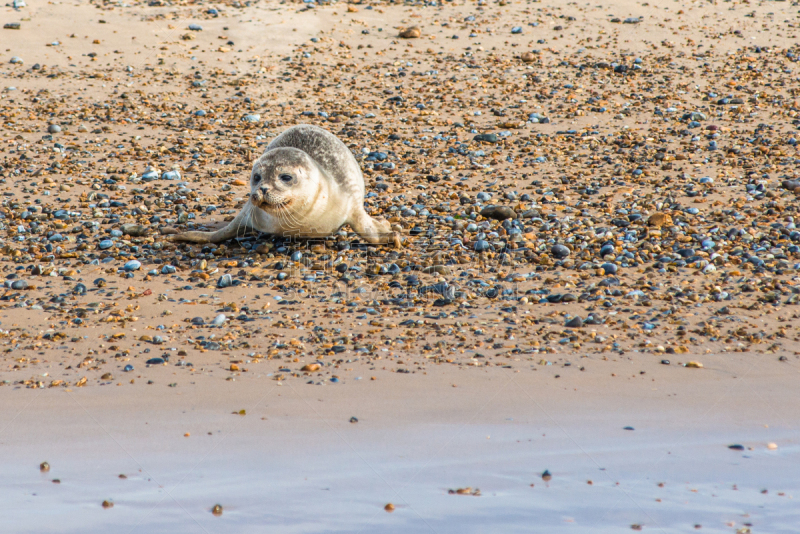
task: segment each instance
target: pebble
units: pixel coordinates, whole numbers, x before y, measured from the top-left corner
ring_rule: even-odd
[[[489,134],[479,134],[474,136],[474,141],[493,143],[497,143],[499,138],[498,138],[497,134],[491,133]]]
[[[227,318],[225,314],[218,314],[213,320],[211,324],[218,327],[223,325],[226,322]]]
[[[474,246],[474,250],[477,252],[485,252],[493,249],[490,243],[484,240],[477,240]]]
[[[131,260],[127,262],[126,262],[123,268],[126,272],[132,272],[140,269],[142,265],[140,261],[136,260]]]
[[[220,288],[225,288],[229,287],[233,285],[233,280],[230,274],[226,274],[219,278],[219,279],[217,283],[217,287]]]
[[[420,38],[421,34],[420,28],[416,26],[411,26],[399,32],[399,37],[406,39],[411,39]]]
[[[601,267],[606,275],[613,275],[617,273],[618,269],[617,265],[610,263],[602,263]]]
[[[582,319],[579,317],[574,317],[565,323],[565,326],[569,328],[579,328],[584,326]]]
[[[489,206],[482,209],[480,213],[484,217],[502,221],[503,220],[516,218],[517,216],[516,212],[512,208],[505,206]]]
[[[128,235],[132,237],[140,237],[146,235],[147,229],[145,226],[133,224],[126,224],[121,227],[122,233]]]
[[[60,126],[55,124],[52,124],[48,126],[48,133],[52,134],[61,132],[61,128]]]
[[[550,250],[553,257],[560,260],[566,259],[570,254],[569,248],[563,245],[554,245]]]

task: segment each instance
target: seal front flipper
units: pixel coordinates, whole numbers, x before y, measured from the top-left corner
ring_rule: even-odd
[[[393,232],[391,228],[391,224],[383,218],[376,219],[371,217],[362,209],[348,222],[354,231],[364,240],[372,244],[389,244],[397,248],[401,248],[401,242],[400,237],[397,232]]]
[[[188,242],[204,244],[209,243],[219,243],[235,237],[242,236],[253,229],[250,223],[250,209],[243,209],[239,213],[228,225],[216,231],[191,231],[171,236],[171,241],[182,242]]]

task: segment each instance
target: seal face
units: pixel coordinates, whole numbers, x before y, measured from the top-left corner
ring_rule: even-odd
[[[388,243],[400,246],[399,236],[391,231],[390,223],[382,218],[374,219],[367,214],[364,208],[365,185],[360,168],[352,153],[336,136],[321,128],[311,125],[299,125],[290,128],[274,139],[254,165],[250,176],[251,196],[236,218],[225,227],[215,232],[188,232],[174,236],[172,240],[202,243],[224,241],[248,230],[297,237],[320,237],[329,235],[347,223],[366,241],[373,244]]]
[[[289,148],[280,148],[265,153],[254,165],[250,180],[251,188],[251,201],[258,207],[266,211],[288,207],[300,199],[308,198],[315,194],[317,173],[315,173],[314,162],[302,151]]]

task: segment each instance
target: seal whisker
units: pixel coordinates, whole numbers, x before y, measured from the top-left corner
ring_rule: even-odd
[[[235,234],[237,238],[239,235],[239,229],[244,225],[245,232],[250,225],[250,221],[252,214],[252,205],[249,201],[242,210],[246,210],[245,214],[238,223],[236,228],[236,232]]]
[[[298,227],[302,226],[301,222],[295,217],[283,203],[278,208],[278,213],[281,214],[282,220],[287,223],[290,228]]]

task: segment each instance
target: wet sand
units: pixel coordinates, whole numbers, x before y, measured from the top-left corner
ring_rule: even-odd
[[[2,449],[9,522],[13,532],[70,532],[121,529],[131,532],[237,532],[244,528],[276,528],[289,532],[484,532],[489,529],[511,532],[550,531],[617,532],[637,524],[655,532],[685,532],[697,525],[710,532],[736,532],[750,524],[753,532],[792,532],[797,521],[798,402],[793,386],[780,380],[779,372],[752,365],[745,356],[709,356],[709,365],[701,370],[660,366],[642,375],[626,361],[607,364],[620,376],[599,378],[571,368],[525,373],[499,369],[478,373],[411,375],[394,374],[377,381],[351,379],[328,387],[276,382],[265,385],[257,377],[219,384],[201,375],[194,390],[105,386],[70,391],[3,389]],[[480,489],[480,496],[449,494],[462,488]],[[210,514],[215,503],[223,506],[222,517]],[[52,467],[44,474],[37,469],[43,460]],[[112,509],[101,508],[103,499],[115,503]],[[382,509],[388,502],[396,507],[391,514]],[[545,469],[553,476],[548,482],[541,479]],[[744,450],[728,449],[738,443]]]

